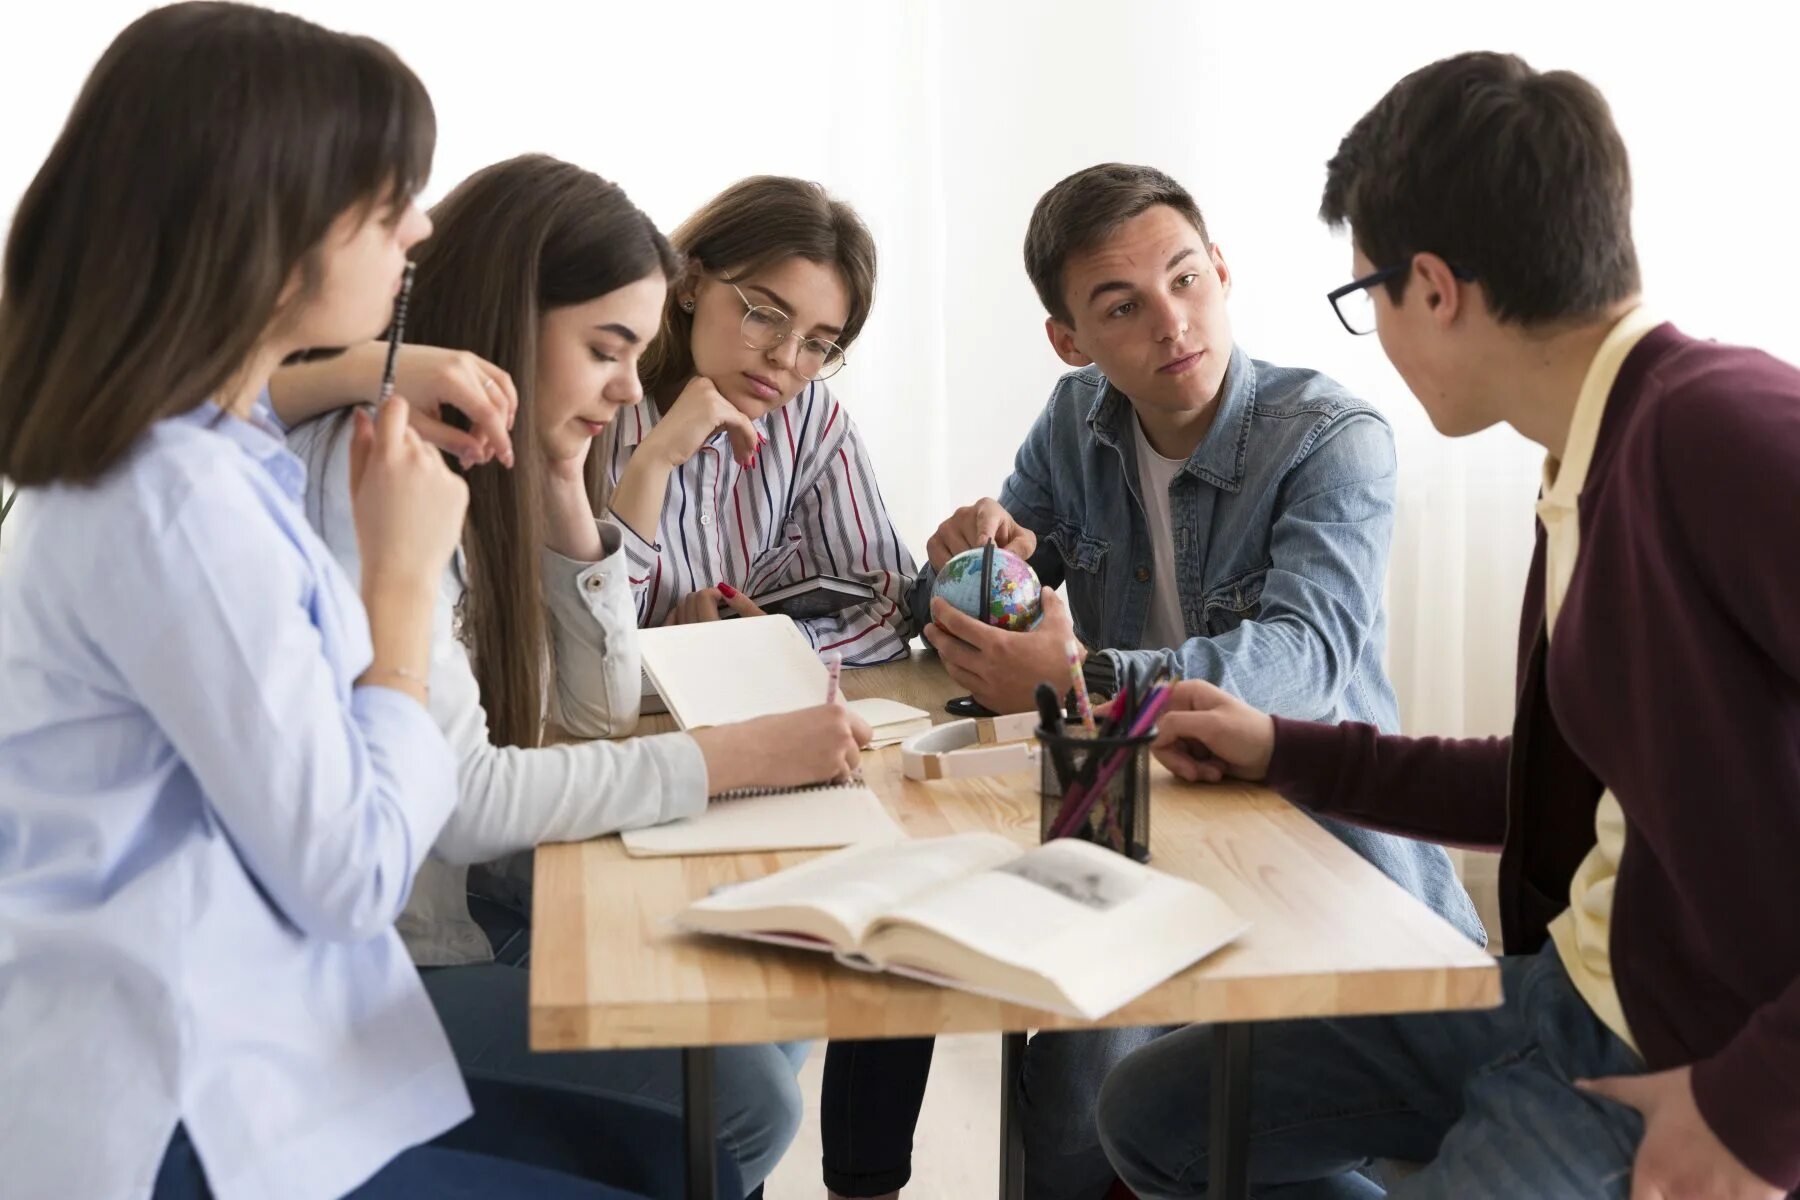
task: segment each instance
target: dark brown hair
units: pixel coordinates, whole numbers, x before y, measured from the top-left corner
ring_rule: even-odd
[[[692,269],[740,278],[795,256],[840,270],[850,295],[850,311],[838,343],[847,349],[861,332],[873,302],[877,268],[876,244],[866,227],[849,203],[833,199],[821,185],[792,177],[754,176],[730,186],[676,228],[670,240]],[[672,289],[663,315],[659,335],[643,356],[640,372],[647,397],[662,403],[672,399],[694,374],[691,342],[693,317],[681,309]]]
[[[1025,269],[1048,313],[1071,327],[1075,323],[1063,291],[1063,273],[1069,258],[1099,245],[1125,223],[1158,204],[1174,209],[1194,225],[1204,245],[1210,245],[1203,215],[1189,192],[1167,174],[1148,166],[1105,162],[1068,175],[1040,197],[1030,219],[1024,246]]]
[[[88,78],[55,145],[19,205],[6,248],[0,300],[0,472],[21,484],[92,480],[107,471],[154,421],[199,406],[232,379],[278,316],[279,295],[297,269],[308,282],[310,257],[336,219],[357,205],[407,204],[429,171],[435,139],[434,113],[422,84],[388,48],[370,39],[332,32],[292,16],[237,4],[185,3],[154,10],[127,27],[111,44]]]
[[[1627,153],[1602,94],[1583,77],[1567,71],[1538,72],[1513,55],[1476,51],[1438,61],[1405,77],[1352,127],[1329,162],[1320,213],[1331,227],[1348,225],[1357,246],[1376,269],[1405,263],[1413,253],[1430,252],[1474,275],[1497,319],[1529,325],[1590,317],[1639,292],[1640,275],[1630,227],[1631,183]],[[1388,282],[1389,294],[1400,301],[1410,271]]]
[[[579,167],[542,155],[526,155],[484,168],[461,183],[430,212],[436,231],[413,255],[418,267],[406,331],[409,340],[470,351],[509,372],[521,399],[511,434],[518,451],[511,471],[490,467],[469,473],[470,503],[464,538],[469,567],[463,637],[470,648],[493,743],[501,745],[538,746],[544,721],[545,665],[550,660],[538,557],[546,535],[542,496],[544,470],[536,445],[536,372],[540,323],[548,310],[585,303],[653,274],[672,280],[679,266],[667,240],[617,185]]]

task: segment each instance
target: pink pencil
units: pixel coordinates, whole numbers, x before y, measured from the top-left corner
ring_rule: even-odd
[[[1066,643],[1066,654],[1076,700],[1077,710],[1088,735],[1093,736],[1097,731],[1090,698],[1086,687],[1081,665],[1080,645],[1075,639],[1069,639]]]

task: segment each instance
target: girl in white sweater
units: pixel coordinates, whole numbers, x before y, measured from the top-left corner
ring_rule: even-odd
[[[437,232],[413,254],[419,267],[411,307],[397,383],[416,408],[442,398],[458,425],[487,405],[498,419],[477,420],[459,444],[472,499],[462,548],[442,581],[433,647],[430,711],[458,755],[461,797],[419,878],[399,927],[425,978],[464,1069],[678,1108],[682,1086],[676,1050],[534,1055],[526,1048],[526,925],[519,869],[540,842],[578,840],[694,815],[717,793],[752,785],[804,784],[852,771],[868,729],[837,705],[691,733],[546,745],[552,737],[603,739],[631,731],[641,690],[635,611],[618,526],[595,517],[582,477],[590,443],[618,413],[642,400],[636,360],[655,332],[677,262],[663,237],[617,186],[570,164],[532,154],[487,167],[462,183],[430,213]],[[802,1106],[794,1078],[803,1047],[728,1047],[717,1056],[721,1132],[752,1190],[765,1178],[797,1130]],[[295,429],[290,442],[309,466],[308,516],[353,575],[357,565],[347,486],[347,422],[328,418]],[[372,394],[384,347],[374,345],[281,372],[275,397]],[[498,432],[511,414],[510,446]]]

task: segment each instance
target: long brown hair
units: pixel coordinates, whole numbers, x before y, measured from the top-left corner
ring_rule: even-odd
[[[53,149],[21,200],[6,247],[0,299],[0,473],[23,485],[89,481],[105,473],[155,421],[201,405],[242,369],[277,315],[281,292],[295,272],[310,286],[313,253],[336,218],[359,204],[408,203],[429,171],[435,140],[435,114],[422,84],[388,48],[373,40],[332,32],[290,15],[228,3],[184,3],[151,11],[120,33],[92,71]]]
[[[618,186],[580,168],[544,155],[526,155],[484,168],[458,185],[430,214],[436,231],[413,255],[418,266],[407,331],[409,340],[470,351],[509,372],[521,398],[511,435],[518,450],[512,470],[490,467],[469,472],[470,501],[464,541],[469,566],[463,634],[471,652],[493,743],[535,747],[541,740],[547,640],[538,553],[544,542],[543,467],[538,450],[535,408],[539,326],[546,311],[587,302],[655,273],[672,280],[678,263],[666,239]]]
[[[683,222],[670,237],[677,252],[686,258],[689,269],[741,277],[795,256],[840,270],[850,295],[850,311],[838,343],[847,349],[860,333],[874,300],[877,260],[874,239],[849,203],[833,199],[820,184],[795,178],[764,175],[747,178],[726,189]],[[640,375],[647,398],[662,404],[672,400],[695,372],[691,343],[693,315],[682,310],[673,289],[664,308],[659,335],[640,360]]]

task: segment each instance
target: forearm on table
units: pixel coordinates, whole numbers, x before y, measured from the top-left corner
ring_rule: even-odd
[[[1276,718],[1274,747],[1266,783],[1292,801],[1315,812],[1424,840],[1494,850],[1504,840],[1511,738],[1460,739],[1382,735],[1374,726],[1355,722],[1329,724]]]

